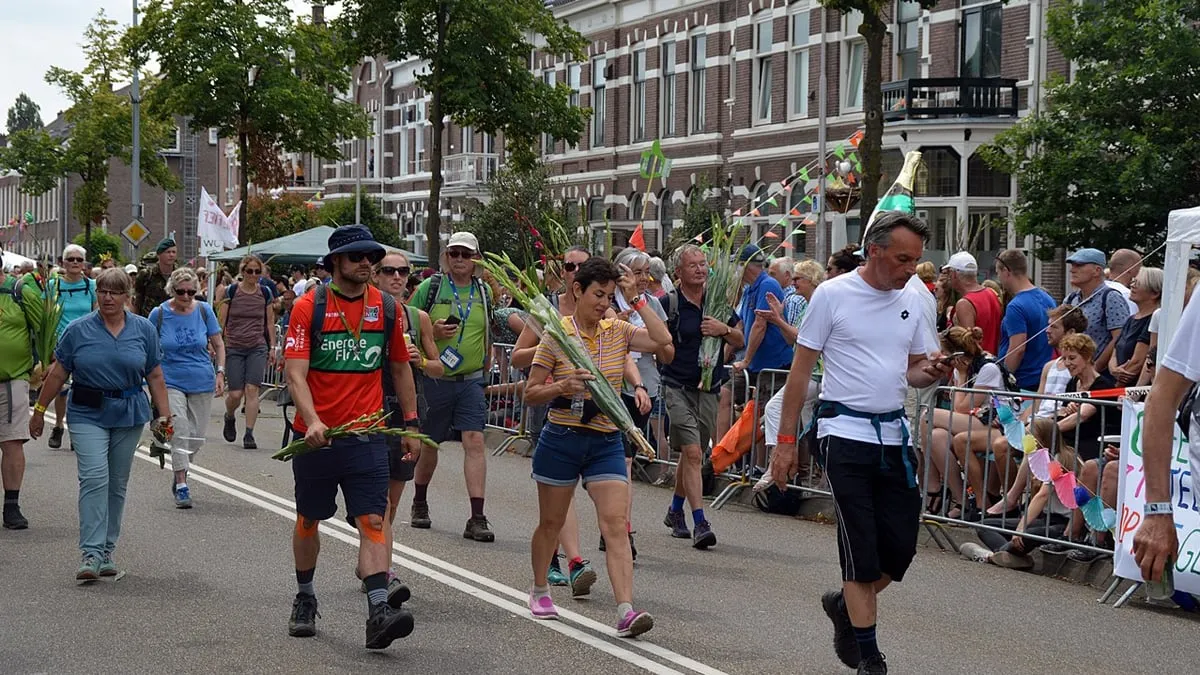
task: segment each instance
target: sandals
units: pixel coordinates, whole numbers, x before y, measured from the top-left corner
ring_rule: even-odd
[[[926,492],[925,512],[931,514],[941,515],[945,501],[942,488],[940,489]]]

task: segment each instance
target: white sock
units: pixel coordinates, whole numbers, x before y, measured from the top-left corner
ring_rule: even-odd
[[[550,595],[550,589],[549,585],[541,586],[534,585],[531,590],[534,597],[537,598]]]
[[[629,612],[633,611],[633,607],[631,603],[619,603],[617,610],[618,618],[619,621],[624,619]]]

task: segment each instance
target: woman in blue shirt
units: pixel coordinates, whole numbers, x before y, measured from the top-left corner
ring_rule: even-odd
[[[49,281],[45,292],[56,296],[57,304],[63,309],[57,327],[57,337],[61,337],[67,326],[73,321],[87,315],[96,309],[97,299],[94,280],[86,278],[84,269],[89,269],[86,260],[86,249],[76,244],[69,244],[63,251],[63,272]],[[55,400],[55,425],[48,440],[48,447],[52,449],[60,449],[66,417],[66,390],[64,389]]]
[[[176,439],[171,455],[174,478],[173,491],[177,508],[191,508],[190,490],[186,482],[190,453],[194,455],[203,444],[213,397],[222,395],[224,388],[225,355],[221,332],[214,310],[208,304],[195,299],[201,288],[198,276],[191,268],[183,267],[175,270],[168,279],[165,289],[170,299],[152,310],[148,318],[155,327],[162,349],[162,368],[175,429]],[[209,351],[210,346],[215,357],[216,373]]]
[[[83,560],[75,579],[84,582],[118,574],[112,556],[119,536],[128,480],[138,439],[151,416],[150,404],[142,388],[147,382],[156,410],[169,411],[169,403],[160,362],[160,348],[154,325],[144,318],[125,310],[132,283],[125,271],[115,268],[102,271],[96,281],[99,309],[70,324],[58,342],[53,364],[30,421],[30,436],[35,439],[43,434],[45,410],[69,376],[74,376],[68,404],[71,441],[75,449],[79,476],[80,547]],[[150,427],[157,433],[170,436],[169,417],[158,417]]]

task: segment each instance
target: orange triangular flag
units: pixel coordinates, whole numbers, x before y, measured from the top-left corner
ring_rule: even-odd
[[[789,211],[790,215],[794,217],[799,217],[800,215],[798,208],[794,207]]]
[[[739,207],[739,209],[735,210],[732,215],[735,217],[741,216],[742,215],[742,211]]]
[[[768,231],[762,235],[766,238],[779,238],[778,234],[772,231]]]
[[[760,214],[759,209],[754,209],[750,214],[754,217],[758,217]]]
[[[792,248],[792,244],[790,242],[784,241],[779,244],[780,249],[781,248],[788,249]]]
[[[850,144],[856,148],[858,147],[860,143],[864,136],[864,131],[858,129],[849,139]]]
[[[629,245],[634,247],[641,251],[645,251],[645,245],[643,229],[643,224],[639,223],[629,239]]]

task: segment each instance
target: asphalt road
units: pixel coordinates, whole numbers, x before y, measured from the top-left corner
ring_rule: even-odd
[[[316,580],[321,615],[316,639],[289,639],[286,627],[295,585],[290,551],[292,488],[290,466],[269,459],[283,426],[278,416],[261,419],[256,435],[264,449],[250,451],[222,442],[216,416],[190,478],[195,508],[176,511],[169,491],[170,475],[142,453],[134,466],[117,562],[128,574],[122,579],[77,587],[77,484],[73,453],[47,450],[44,441],[30,443],[21,505],[32,526],[25,532],[0,531],[0,673],[304,673],[366,671],[438,673],[847,673],[831,652],[831,626],[819,608],[819,595],[838,583],[836,543],[832,526],[764,515],[735,505],[710,514],[720,544],[706,553],[670,536],[660,521],[670,495],[661,488],[635,483],[634,524],[640,553],[635,576],[637,606],[655,614],[656,628],[638,641],[614,638],[615,611],[590,503],[581,492],[579,503],[585,554],[591,556],[601,577],[588,601],[573,601],[567,589],[554,590],[563,621],[534,622],[524,605],[530,580],[528,539],[536,520],[535,492],[526,460],[512,455],[489,460],[487,512],[498,539],[489,545],[461,538],[468,511],[458,446],[447,446],[430,492],[433,530],[414,530],[407,525],[407,495],[396,528],[395,562],[412,591],[416,632],[382,653],[364,650],[365,600],[353,575],[356,540],[342,521],[325,524]],[[1118,610],[1097,604],[1095,589],[964,561],[953,555],[922,548],[908,578],[881,597],[879,640],[893,673],[1057,673],[1074,669],[1103,673],[1157,673],[1178,670],[1195,644],[1196,620],[1138,605]]]

